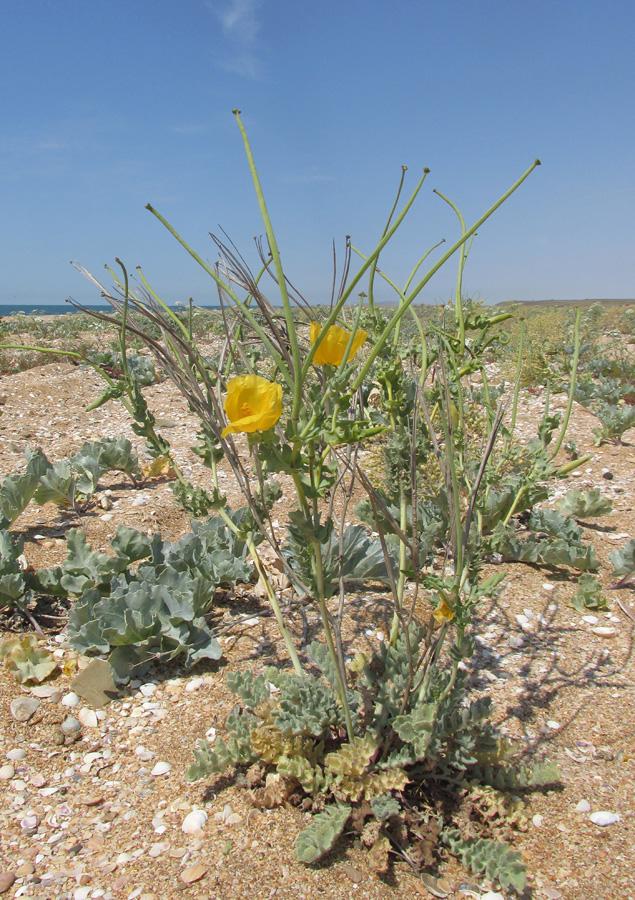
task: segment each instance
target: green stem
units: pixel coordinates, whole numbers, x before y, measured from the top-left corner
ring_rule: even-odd
[[[572,408],[576,383],[577,366],[579,357],[580,341],[580,333],[579,326],[581,313],[581,309],[579,306],[577,310],[574,328],[574,352],[569,390],[568,401],[562,426],[558,439],[552,451],[550,459],[553,460],[561,448],[567,430]]]
[[[540,163],[538,159],[531,166],[502,196],[487,212],[478,219],[476,223],[457,240],[418,283],[407,296],[406,301],[397,311],[382,333],[365,362],[352,388],[356,390],[361,386],[376,358],[386,342],[390,334],[415,298],[436,273],[447,261],[510,196],[526,179]]]

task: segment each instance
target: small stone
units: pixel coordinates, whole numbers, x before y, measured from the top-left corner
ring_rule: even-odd
[[[547,727],[552,730],[556,731],[560,730],[561,727],[559,723],[553,720],[548,720],[546,723]]]
[[[194,810],[187,815],[182,824],[182,831],[187,834],[194,834],[201,831],[206,822],[208,817],[206,812],[202,810]]]
[[[80,703],[80,698],[76,692],[71,691],[62,698],[61,704],[69,708],[73,708],[77,707]]]
[[[560,900],[562,897],[562,892],[555,888],[545,887],[542,891],[547,900]]]
[[[30,814],[23,818],[20,823],[20,827],[25,834],[31,834],[38,830],[37,829],[39,825],[39,818],[34,814]]]
[[[0,872],[0,893],[4,893],[12,886],[15,881],[16,877],[14,873],[10,872]]]
[[[115,686],[110,665],[107,660],[92,659],[84,669],[73,679],[72,686],[74,691],[94,708],[102,708],[119,696],[119,692]]]
[[[513,649],[519,649],[523,647],[525,642],[521,636],[517,635],[511,635],[507,641],[508,645]]]
[[[600,626],[591,629],[593,633],[599,636],[606,637],[613,637],[616,633],[616,629],[610,627]]]
[[[548,592],[550,592],[554,591],[556,586],[553,584],[549,583],[545,583],[542,585],[542,589]]]
[[[31,695],[41,699],[47,699],[51,697],[58,689],[51,685],[36,685],[30,689]]]
[[[15,768],[11,765],[5,765],[0,768],[0,781],[7,781],[11,779],[15,774]]]
[[[16,875],[20,877],[31,875],[35,872],[35,867],[33,863],[29,860],[28,860],[16,869]]]
[[[190,867],[189,867],[182,872],[180,876],[182,882],[186,884],[190,884],[200,880],[204,877],[208,870],[208,869],[203,863],[197,863]]]
[[[31,697],[20,697],[13,700],[10,705],[10,710],[14,719],[19,722],[28,722],[40,706],[40,701]]]
[[[157,687],[156,683],[148,682],[140,685],[139,690],[141,694],[145,697],[149,697],[155,692]]]
[[[26,751],[22,748],[16,748],[11,750],[7,754],[7,759],[11,761],[18,761],[22,760],[26,758]]]
[[[69,716],[61,723],[60,729],[65,736],[70,736],[78,734],[81,730],[81,724],[77,718]]]
[[[79,721],[85,728],[94,728],[98,727],[98,719],[94,710],[87,708],[83,708],[76,714]]]
[[[231,813],[225,818],[225,823],[230,826],[241,824],[243,820],[242,816],[237,813]]]
[[[154,757],[154,753],[143,746],[141,744],[135,748],[134,752],[137,757],[142,761],[149,761]]]
[[[492,891],[489,891],[481,895],[480,900],[506,900],[501,893]]]
[[[171,770],[171,765],[167,762],[161,761],[156,763],[152,770],[150,774],[153,776],[158,776],[167,775]]]
[[[533,816],[532,821],[533,825],[538,828],[542,826],[544,821],[544,817],[538,814]]]
[[[188,682],[185,687],[185,691],[189,693],[197,690],[201,687],[203,683],[203,679],[199,678]]]
[[[619,816],[613,813],[605,811],[590,814],[590,821],[594,824],[600,827],[603,827],[615,824],[619,821]]]
[[[591,808],[589,803],[586,799],[582,799],[575,807],[574,811],[578,813],[584,813],[589,812]]]
[[[363,879],[362,873],[357,869],[347,862],[342,865],[342,870],[349,880],[355,884],[359,884]]]

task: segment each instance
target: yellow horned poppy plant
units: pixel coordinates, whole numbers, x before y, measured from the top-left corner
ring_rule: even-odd
[[[248,374],[231,378],[227,384],[227,396],[223,405],[230,423],[222,432],[223,438],[232,433],[250,433],[269,430],[278,420],[282,413],[282,386],[257,375]]]
[[[339,366],[343,359],[351,334],[339,326],[334,325],[329,328],[314,354],[313,365],[328,365]],[[348,359],[351,361],[367,337],[367,333],[359,328],[355,333]],[[321,325],[316,322],[311,322],[310,339],[313,346],[321,330]]]

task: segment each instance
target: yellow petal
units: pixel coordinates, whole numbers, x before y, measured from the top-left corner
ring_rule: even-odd
[[[223,438],[232,433],[250,433],[269,430],[279,419],[282,413],[282,387],[259,376],[250,374],[232,378],[227,385],[227,396],[225,400],[224,407],[229,423],[222,433]]]
[[[454,617],[454,612],[443,598],[440,598],[440,602],[433,614],[434,618],[439,624],[443,624],[452,621]]]
[[[328,365],[339,366],[343,360],[350,337],[350,332],[333,324],[327,331],[314,354],[313,365]],[[365,331],[359,329],[355,332],[348,360],[352,360],[368,336]],[[313,347],[321,330],[320,324],[316,322],[311,322],[310,340]]]

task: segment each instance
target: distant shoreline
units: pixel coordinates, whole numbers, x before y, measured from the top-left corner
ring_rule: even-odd
[[[635,299],[602,299],[569,300],[565,299],[533,300],[529,301],[511,300],[502,301],[491,305],[491,308],[517,306],[543,307],[578,306],[585,308],[597,304],[604,306],[628,306],[635,305]],[[0,318],[9,317],[21,314],[27,316],[60,316],[79,313],[85,311],[68,304],[47,304],[38,306],[25,304],[0,304]],[[103,306],[94,305],[85,307],[88,312],[113,312],[110,306]],[[221,310],[221,306],[203,306],[196,304],[194,308],[212,312]],[[188,309],[186,304],[177,304],[170,309],[184,311]],[[379,304],[378,306],[390,308],[397,304]],[[415,304],[426,306],[438,306],[438,303],[432,302],[428,304]]]
[[[39,305],[17,304],[0,304],[0,318],[22,314],[28,316],[59,316],[71,314],[81,313],[85,311],[92,312],[112,312],[112,308],[107,305],[87,305],[85,309],[79,309],[69,304],[49,304]],[[220,310],[220,306],[201,306],[195,305],[195,309],[202,309],[212,311]],[[189,308],[184,303],[170,308],[174,310],[186,310]]]

